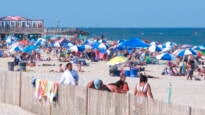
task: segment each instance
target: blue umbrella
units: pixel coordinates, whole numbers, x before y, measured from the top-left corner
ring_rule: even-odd
[[[126,47],[132,48],[136,48],[143,47],[141,48],[149,47],[149,44],[147,44],[143,41],[138,38],[132,38],[126,41],[121,43],[120,45]]]
[[[196,55],[197,54],[194,50],[190,49],[183,49],[181,50],[176,54],[177,56],[182,57],[186,55]]]
[[[26,47],[23,49],[23,52],[28,53],[32,51],[37,49],[37,46],[31,45]]]
[[[174,57],[174,55],[167,53],[163,53],[155,57],[159,60],[168,60],[169,61],[177,59]]]

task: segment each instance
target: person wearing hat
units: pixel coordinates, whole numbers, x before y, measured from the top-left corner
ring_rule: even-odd
[[[109,91],[110,92],[109,88],[105,85],[104,85],[102,80],[98,79],[91,81],[87,84],[87,88],[90,88],[98,90]]]

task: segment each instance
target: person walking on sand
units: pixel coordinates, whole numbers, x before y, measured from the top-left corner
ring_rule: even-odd
[[[139,83],[136,85],[134,93],[136,96],[145,97],[149,97],[153,99],[153,97],[150,85],[148,85],[150,84],[146,82],[148,81],[146,76],[141,74],[140,77]]]

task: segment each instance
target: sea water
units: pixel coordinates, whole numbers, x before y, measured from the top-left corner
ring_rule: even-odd
[[[128,39],[130,38],[137,37],[143,39],[143,40],[158,41],[162,43],[168,41],[174,42],[178,44],[182,44],[201,45],[205,45],[205,28],[79,28],[82,30],[89,32],[89,37],[98,37],[103,35],[105,37],[112,40]]]

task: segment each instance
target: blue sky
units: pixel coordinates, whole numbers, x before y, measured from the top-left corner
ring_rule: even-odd
[[[203,12],[205,11],[205,6],[204,8],[205,0],[2,0],[0,8],[0,16],[14,15],[18,15],[30,18],[39,18],[45,20],[45,25],[50,27],[52,26],[56,26],[58,21],[60,22],[60,26],[69,27],[205,27],[205,16]]]

